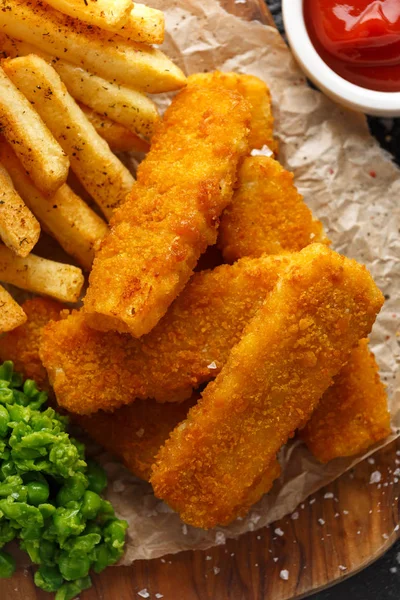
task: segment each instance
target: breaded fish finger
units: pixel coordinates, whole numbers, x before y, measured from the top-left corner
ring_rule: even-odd
[[[176,426],[185,419],[190,408],[196,403],[198,396],[193,397],[181,403],[160,404],[150,399],[136,401],[130,405],[121,407],[112,414],[101,411],[89,416],[74,415],[73,419],[87,432],[89,436],[122,461],[131,472],[142,479],[149,481],[153,463],[158,452]]]
[[[160,404],[153,400],[139,400],[128,406],[123,407],[111,414],[100,411],[94,415],[88,416],[71,415],[74,422],[79,424],[88,434],[93,439],[120,459],[134,474],[143,479],[149,480],[152,465],[159,450],[175,426],[185,419],[189,410],[197,401],[199,395],[194,395],[183,403]],[[21,307],[26,313],[28,320],[16,329],[9,332],[0,338],[0,361],[13,360],[16,371],[23,373],[25,377],[35,379],[41,389],[49,390],[50,386],[47,377],[47,373],[41,362],[39,355],[39,348],[43,327],[51,321],[58,321],[62,316],[64,306],[50,299],[36,297],[26,301]]]
[[[247,512],[250,506],[268,490],[271,482],[271,469],[278,451],[298,427],[304,426],[322,395],[331,384],[333,378],[348,360],[352,349],[370,330],[384,298],[365,267],[332,251],[323,245],[313,244],[295,255],[274,289],[248,326],[241,340],[232,351],[227,362],[214,382],[208,385],[197,406],[190,410],[188,418],[175,429],[157,457],[151,479],[156,496],[164,500],[189,524],[204,528],[227,523]]]
[[[95,259],[84,304],[88,322],[95,329],[128,332],[137,338],[149,332],[157,323],[187,283],[200,256],[208,246],[216,242],[219,216],[231,200],[238,162],[249,150],[248,140],[250,116],[248,103],[239,94],[225,90],[194,87],[181,91],[173,100],[153,138],[150,151],[138,169],[137,180],[130,197],[113,215],[110,234],[105,238]]]
[[[43,366],[39,356],[39,350],[42,328],[52,320],[56,321],[60,319],[60,312],[66,307],[52,299],[35,297],[24,302],[21,307],[26,315],[27,321],[15,329],[0,338],[0,361],[12,360],[14,364],[15,370],[22,373],[27,378],[34,379],[40,388],[48,391],[49,387],[46,369]]]
[[[301,431],[300,435],[316,458],[322,462],[327,462],[337,457],[350,456],[360,453],[378,441],[390,435],[390,414],[388,410],[385,387],[379,377],[378,367],[373,354],[368,348],[368,340],[364,339],[352,353],[349,361],[335,378],[334,383],[325,393],[305,428]]]
[[[278,150],[278,142],[274,138],[273,133],[274,121],[272,113],[271,98],[270,91],[266,83],[256,76],[231,72],[225,72],[216,71],[208,73],[197,73],[188,77],[187,82],[188,86],[215,87],[220,87],[240,93],[249,103],[251,107],[251,119],[249,141],[250,149],[262,149],[265,145],[269,147],[272,152],[276,154]]]
[[[223,213],[220,226],[218,244],[226,261],[232,262],[244,256],[259,256],[264,253],[275,254],[298,251],[314,242],[329,243],[321,222],[315,219],[293,183],[293,174],[287,171],[273,158],[262,156],[254,156],[245,159],[239,171],[237,186],[232,202]]]
[[[125,334],[99,332],[89,328],[81,311],[58,323],[51,323],[42,333],[41,356],[60,405],[71,412],[90,414],[100,409],[111,411],[138,398],[154,398],[160,401],[176,401],[191,397],[193,388],[215,377],[225,362],[233,345],[238,342],[246,325],[276,283],[282,263],[288,262],[288,258],[264,257],[257,259],[245,259],[233,265],[222,265],[214,270],[195,273],[192,279],[161,321],[150,333],[139,340]]]

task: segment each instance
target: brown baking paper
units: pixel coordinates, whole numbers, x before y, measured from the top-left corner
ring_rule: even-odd
[[[246,22],[225,12],[215,0],[179,0],[173,3],[162,0],[153,0],[151,4],[165,12],[167,24],[166,52],[188,73],[218,69],[255,74],[266,81],[271,88],[277,136],[280,142],[280,161],[295,174],[297,185],[316,216],[322,220],[335,249],[366,264],[387,299],[375,325],[371,340],[389,392],[394,434],[385,443],[394,439],[400,426],[400,375],[396,376],[400,359],[399,350],[400,272],[400,171],[369,133],[364,117],[340,108],[318,92],[310,89],[278,32],[257,22]],[[340,459],[323,466],[316,462],[301,442],[296,441],[287,445],[280,453],[282,475],[269,494],[263,497],[245,519],[239,519],[228,527],[220,527],[208,532],[184,525],[177,514],[154,496],[150,485],[135,478],[120,463],[90,444],[88,450],[97,455],[106,468],[110,479],[107,495],[116,508],[118,514],[129,522],[127,550],[121,564],[128,564],[137,559],[148,559],[189,549],[204,549],[246,532],[258,529],[290,513],[308,496],[343,473],[376,449],[355,459]],[[167,97],[161,102],[164,107],[168,101]]]

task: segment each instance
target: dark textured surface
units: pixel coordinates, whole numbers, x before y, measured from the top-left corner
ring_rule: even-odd
[[[309,597],[308,600],[399,600],[400,596],[400,540],[384,557],[360,573],[329,589]],[[369,118],[369,125],[371,131],[385,149],[392,153],[398,163],[400,163],[400,119],[385,119]],[[284,34],[281,12],[281,0],[266,0],[280,31]]]

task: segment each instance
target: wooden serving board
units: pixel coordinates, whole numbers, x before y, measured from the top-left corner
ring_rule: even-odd
[[[109,568],[103,574],[93,577],[93,588],[80,595],[82,600],[136,600],[144,597],[168,600],[279,600],[298,599],[317,591],[357,572],[381,556],[397,540],[400,518],[399,512],[400,480],[394,473],[400,460],[395,453],[400,447],[400,442],[395,442],[374,455],[373,459],[363,462],[299,506],[295,514],[259,531],[251,533],[206,551],[187,552],[150,561],[138,561],[130,567]],[[50,596],[36,588],[33,583],[33,569],[25,570],[20,569],[11,580],[0,580],[0,598],[6,600],[49,600]],[[221,0],[224,7],[230,12],[249,20],[256,20],[273,25],[273,18],[262,0],[247,0],[245,4],[227,0]],[[371,475],[375,470],[381,474],[380,484],[369,484]],[[281,570],[288,572],[288,580],[281,579]]]

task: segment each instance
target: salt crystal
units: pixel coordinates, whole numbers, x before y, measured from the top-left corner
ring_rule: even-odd
[[[187,525],[185,524],[183,524],[182,527],[182,531],[183,535],[187,535],[188,531]]]
[[[217,369],[217,366],[214,360],[213,362],[212,362],[208,365],[207,366],[208,369]]]
[[[206,555],[206,561],[208,561],[212,560],[212,557],[208,555],[207,557]]]
[[[292,512],[291,519],[293,520],[297,520],[299,518],[299,514],[298,512],[294,512],[293,514]]]
[[[347,510],[343,510],[343,514],[346,515],[350,514],[349,513],[349,511]]]
[[[156,593],[155,596],[157,599],[160,599],[164,597],[163,594],[159,593]]]
[[[273,560],[275,562],[279,561],[278,560],[278,557],[274,557]]]
[[[341,515],[339,513],[335,513],[334,517],[337,518]]]
[[[233,553],[230,554],[231,557],[234,557],[235,555],[234,551]]]
[[[258,567],[259,566],[258,563],[255,563],[255,567]]]
[[[217,532],[215,538],[215,543],[218,545],[222,545],[226,543],[226,538],[224,533],[222,532]]]
[[[358,532],[357,530],[357,535],[360,535],[361,533],[360,529]]]
[[[381,481],[381,475],[380,471],[375,471],[371,474],[369,484],[378,483]]]
[[[398,524],[397,524],[394,529],[394,532],[396,532],[400,529],[400,525]]]
[[[330,499],[334,498],[334,494],[332,492],[328,492],[324,494],[324,499]]]
[[[371,457],[369,458],[368,459],[368,463],[372,465],[373,464],[375,464],[375,459]]]
[[[280,578],[283,580],[287,581],[289,578],[289,571],[285,569],[280,571]]]
[[[320,519],[319,517],[318,522],[320,525],[324,525],[325,524],[325,520],[321,518]]]
[[[343,565],[340,565],[338,566],[339,570],[344,571],[348,570],[347,569],[347,567]]]
[[[305,508],[305,504],[303,502],[301,505],[301,509],[304,509]]]
[[[253,156],[271,156],[274,154],[273,153],[267,145],[262,145],[264,146],[260,149],[255,149],[251,150],[250,155]],[[244,3],[247,1],[245,0],[235,0],[235,3]]]
[[[382,534],[382,536],[385,540],[389,539],[389,535],[387,533],[383,533],[385,534]]]
[[[396,573],[397,571],[397,567],[392,567],[388,570],[392,573]]]
[[[141,428],[136,432],[137,437],[141,438],[142,437],[143,437],[145,429]]]
[[[396,453],[397,456],[400,456],[400,450],[397,450]]]
[[[220,573],[220,568],[215,566],[214,565],[213,570],[214,574],[216,575]]]
[[[257,540],[261,540],[261,536],[259,534],[257,537]]]
[[[145,599],[149,598],[150,597],[150,593],[148,592],[146,588],[145,588],[138,592],[138,594],[139,596]]]
[[[315,503],[316,501],[316,499],[314,498],[310,500],[309,503],[311,505]]]
[[[284,534],[283,530],[280,528],[276,528],[274,531],[275,534],[282,537]]]
[[[166,560],[162,558],[161,557],[161,562],[165,564],[166,562]]]

